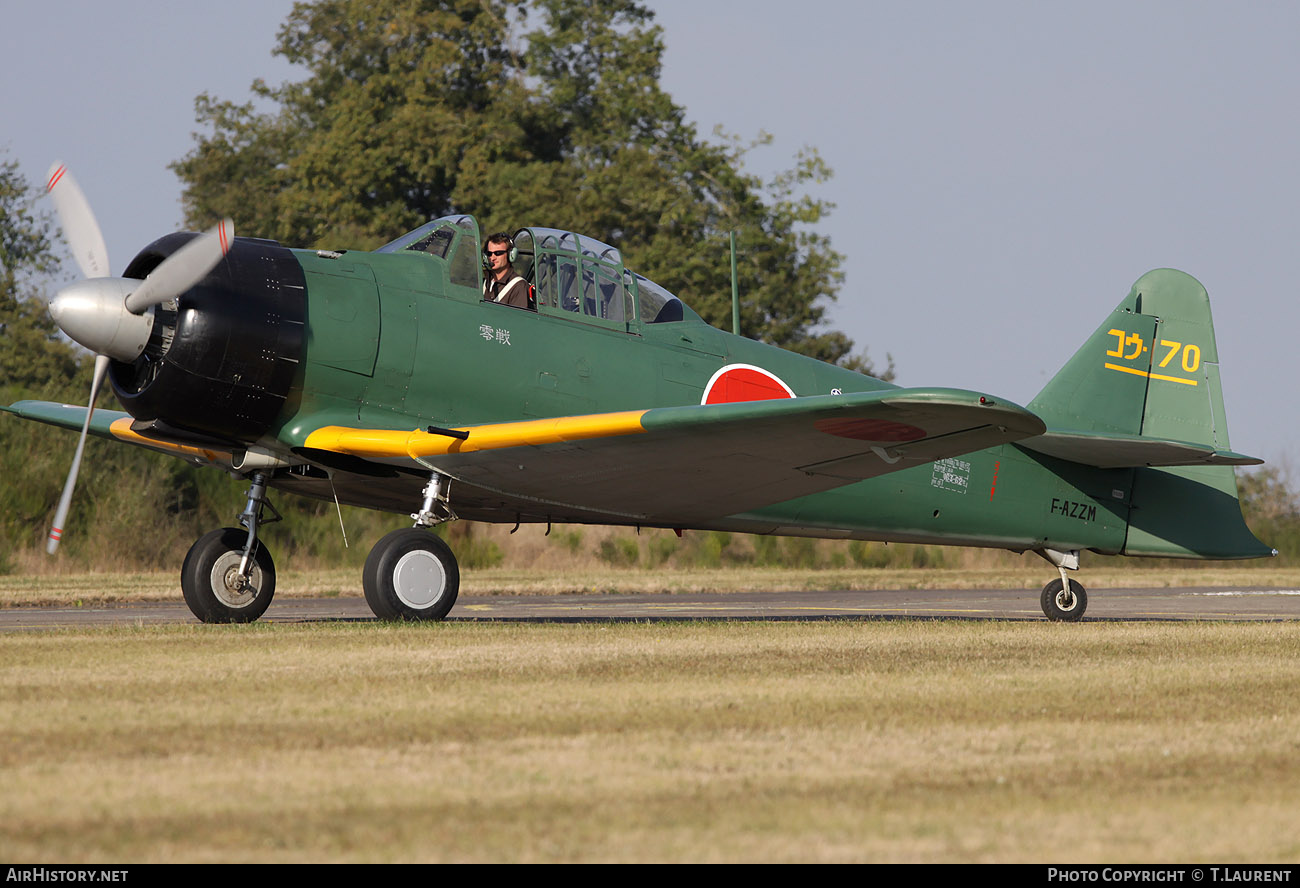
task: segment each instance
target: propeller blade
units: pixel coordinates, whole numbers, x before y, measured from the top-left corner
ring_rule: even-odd
[[[47,552],[52,555],[56,552],[60,541],[78,475],[96,397],[110,361],[109,357],[101,354],[96,356],[91,392],[86,417],[70,471],[66,481],[47,543]]]
[[[138,314],[148,307],[173,299],[186,291],[204,277],[230,250],[234,237],[233,221],[227,218],[212,229],[192,240],[160,264],[126,300],[125,304],[128,311]]]
[[[63,231],[76,262],[86,278],[106,277],[110,275],[108,255],[104,239],[87,200],[74,178],[62,163],[57,162],[50,168],[47,183],[47,191],[52,197]]]

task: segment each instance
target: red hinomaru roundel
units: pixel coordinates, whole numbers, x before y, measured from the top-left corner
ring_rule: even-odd
[[[756,366],[745,364],[729,364],[718,370],[707,383],[701,404],[731,403],[786,398],[794,398],[795,394],[789,386],[772,373]]]

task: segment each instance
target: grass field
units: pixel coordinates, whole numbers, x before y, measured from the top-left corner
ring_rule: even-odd
[[[1292,624],[1087,624],[855,621],[604,624],[492,623],[185,626],[5,634],[0,645],[0,858],[12,862],[287,861],[795,861],[1284,862],[1300,858],[1300,714],[1293,700],[1300,681],[1300,628]]]

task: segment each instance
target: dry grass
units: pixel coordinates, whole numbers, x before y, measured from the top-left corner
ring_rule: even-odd
[[[1300,854],[1300,714],[1292,701],[1300,675],[1300,632],[1291,624],[864,623],[490,624],[179,627],[6,634],[0,645],[0,858],[14,862],[279,861],[1294,861]]]

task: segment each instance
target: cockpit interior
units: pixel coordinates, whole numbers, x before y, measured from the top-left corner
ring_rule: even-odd
[[[656,324],[700,318],[669,290],[626,267],[618,248],[579,233],[544,227],[519,228],[512,237],[515,250],[512,268],[535,288],[537,312],[571,317],[603,326],[624,327],[635,324]],[[446,262],[450,284],[482,289],[481,233],[477,221],[468,214],[439,217],[376,250],[382,253],[416,251],[436,256]]]

